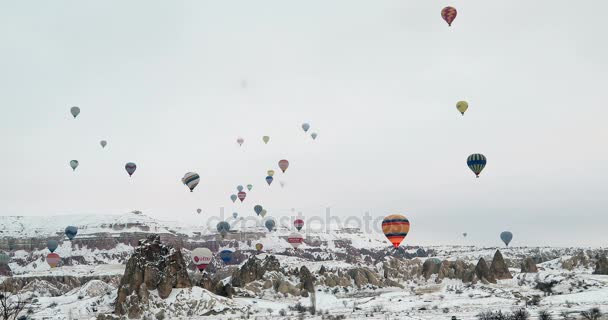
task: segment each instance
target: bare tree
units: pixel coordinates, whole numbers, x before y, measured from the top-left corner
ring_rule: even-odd
[[[32,304],[30,299],[21,297],[20,295],[11,293],[4,282],[1,287],[0,294],[0,316],[2,320],[16,320],[21,313],[29,306]]]
[[[583,311],[582,310],[581,315],[584,319],[593,320],[601,319],[602,315],[602,314],[599,308],[595,307],[587,311]]]

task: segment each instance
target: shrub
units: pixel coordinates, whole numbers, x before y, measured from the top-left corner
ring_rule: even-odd
[[[541,310],[538,316],[539,320],[552,320],[553,318],[551,314],[546,310]]]
[[[584,319],[591,320],[596,320],[601,319],[602,315],[602,314],[599,308],[595,307],[587,311],[583,311],[582,310],[581,315]]]
[[[520,310],[515,311],[511,317],[512,320],[525,320],[529,319],[530,315],[529,314],[526,310],[522,309],[518,309]]]

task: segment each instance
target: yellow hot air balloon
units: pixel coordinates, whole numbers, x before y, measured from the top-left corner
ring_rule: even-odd
[[[458,110],[463,116],[464,114],[468,108],[468,103],[465,101],[458,101],[456,105],[457,110]]]
[[[267,144],[269,142],[270,138],[269,136],[263,136],[263,138],[262,138],[264,143]]]
[[[272,177],[274,175],[275,171],[273,170],[268,170],[267,173],[268,176]]]

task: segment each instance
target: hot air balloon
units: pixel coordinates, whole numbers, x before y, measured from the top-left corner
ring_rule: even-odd
[[[107,146],[107,141],[105,140],[101,140],[100,142],[100,146],[101,144],[102,148],[105,148],[106,144]]]
[[[130,162],[125,165],[125,169],[129,175],[131,177],[134,172],[135,172],[137,167],[135,163]]]
[[[73,170],[74,172],[75,170],[78,166],[79,164],[78,160],[71,160],[70,162],[70,166]]]
[[[512,233],[508,231],[505,231],[500,234],[500,237],[503,242],[504,242],[507,248],[513,237],[513,235]]]
[[[458,110],[463,116],[464,114],[468,108],[468,103],[465,101],[458,101],[456,105],[457,110]]]
[[[198,185],[200,180],[200,176],[197,173],[193,172],[187,172],[182,179],[182,181],[190,190],[192,192],[194,188]]]
[[[229,223],[225,221],[222,221],[218,223],[216,227],[218,232],[223,236],[221,237],[225,237],[225,235],[229,232],[230,228],[230,224]]]
[[[199,208],[196,210],[199,215],[202,211],[202,210],[203,209]]]
[[[270,218],[266,220],[264,226],[271,232],[274,228],[276,224],[274,220],[275,219]]]
[[[272,176],[267,176],[265,179],[268,185],[270,186],[273,181],[274,180]]]
[[[282,189],[283,187],[284,189],[284,187],[286,183],[284,181],[280,180],[279,183]]]
[[[282,159],[284,160],[280,160],[278,164],[280,169],[281,169],[283,173],[288,169],[289,165],[289,164],[288,160]]]
[[[192,251],[192,260],[193,262],[196,266],[198,270],[202,272],[210,263],[212,259],[212,252],[207,248],[197,248]]]
[[[71,108],[70,111],[73,117],[75,118],[79,115],[80,111],[80,108],[76,106],[75,106]]]
[[[230,197],[230,199],[232,200],[233,204],[237,199],[238,198],[236,194],[232,194]]]
[[[78,232],[78,228],[75,226],[67,226],[65,230],[65,234],[70,241],[74,239],[74,238]]]
[[[243,146],[241,145],[244,143],[244,139],[240,137],[238,138],[236,139],[238,140],[236,140],[239,145],[239,146]]]
[[[237,188],[238,192],[244,191],[242,190],[244,189],[242,185],[238,185]]]
[[[302,244],[303,240],[304,239],[302,235],[298,233],[291,233],[288,237],[287,239],[294,249],[296,249]]]
[[[449,6],[442,9],[441,14],[442,18],[447,22],[450,27],[452,23],[453,22],[457,15],[457,10],[454,8]]]
[[[222,260],[225,264],[229,263],[232,259],[233,255],[233,251],[227,249],[225,250],[220,251],[219,255]]]
[[[382,228],[383,232],[390,242],[393,244],[394,248],[398,248],[400,244],[404,239],[409,231],[410,227],[410,222],[405,216],[401,215],[390,215],[386,216],[382,222]]]
[[[305,133],[306,132],[309,130],[310,126],[308,123],[303,123],[301,126]]]
[[[263,137],[262,139],[265,144],[267,144],[269,142],[270,138],[269,136],[263,136]]]
[[[294,221],[294,225],[297,230],[300,231],[304,225],[304,221],[301,219],[297,219]]]
[[[238,193],[238,199],[242,202],[244,201],[246,197],[246,193],[242,191]]]
[[[273,170],[268,170],[267,173],[267,175],[272,177],[274,175],[275,171]]]
[[[259,253],[263,248],[263,244],[259,243],[258,242],[255,246],[256,249]]]
[[[260,212],[260,215],[263,219],[267,213],[267,211],[268,210],[264,209]]]
[[[254,208],[255,213],[259,216],[263,209],[264,208],[260,205],[255,205]]]
[[[465,237],[466,238],[468,234],[466,232],[462,234],[464,238]]]
[[[47,241],[47,247],[52,254],[57,248],[59,244],[57,240],[51,239]]]
[[[471,154],[467,159],[467,164],[470,169],[475,173],[477,178],[479,178],[479,175],[485,167],[487,162],[487,160],[485,156],[481,154]]]
[[[6,253],[2,252],[1,254],[0,252],[0,265],[8,265],[8,264],[10,261],[10,255],[9,257]]]
[[[434,257],[432,258],[427,259],[434,264],[438,265],[442,264],[442,261],[439,259]]]
[[[252,184],[248,184],[247,187],[248,191],[251,191],[253,187],[253,185]]]
[[[318,134],[313,132],[312,134],[311,132],[311,138],[314,140],[317,138]]]
[[[238,213],[237,212],[233,212],[232,217],[233,215],[234,220],[235,219],[238,217]]]
[[[51,268],[56,268],[58,264],[59,264],[61,260],[60,256],[56,253],[49,253],[46,258],[47,263],[48,263]]]

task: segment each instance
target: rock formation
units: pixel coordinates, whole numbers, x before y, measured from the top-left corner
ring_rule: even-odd
[[[537,273],[538,271],[536,264],[533,258],[528,256],[522,261],[521,266],[521,272],[524,273]]]
[[[606,256],[607,255],[604,255],[600,257],[596,263],[596,266],[594,271],[593,274],[606,275],[608,275],[608,260]]]
[[[494,278],[495,279],[499,280],[504,279],[512,279],[512,276],[506,264],[500,251],[498,250],[497,250],[492,261],[490,268],[490,272]]]
[[[235,270],[232,275],[231,283],[233,287],[245,287],[246,284],[256,280],[262,280],[266,272],[273,271],[280,271],[280,264],[276,258],[272,255],[268,255],[263,261],[254,256],[250,257],[244,265],[240,268]]]
[[[480,258],[475,268],[475,273],[478,279],[483,282],[492,283],[496,283],[495,279],[491,273],[487,263],[484,258]]]
[[[115,313],[119,315],[128,315],[129,318],[137,318],[141,316],[149,300],[149,290],[158,290],[158,296],[164,299],[169,296],[173,288],[186,288],[191,287],[191,283],[187,271],[181,252],[168,245],[162,244],[158,235],[153,234],[139,241],[139,245],[127,263],[124,274],[119,285],[115,308]]]
[[[426,279],[428,280],[432,274],[438,274],[440,269],[442,265],[442,263],[434,263],[432,259],[428,259],[423,263],[422,270],[422,276]]]

